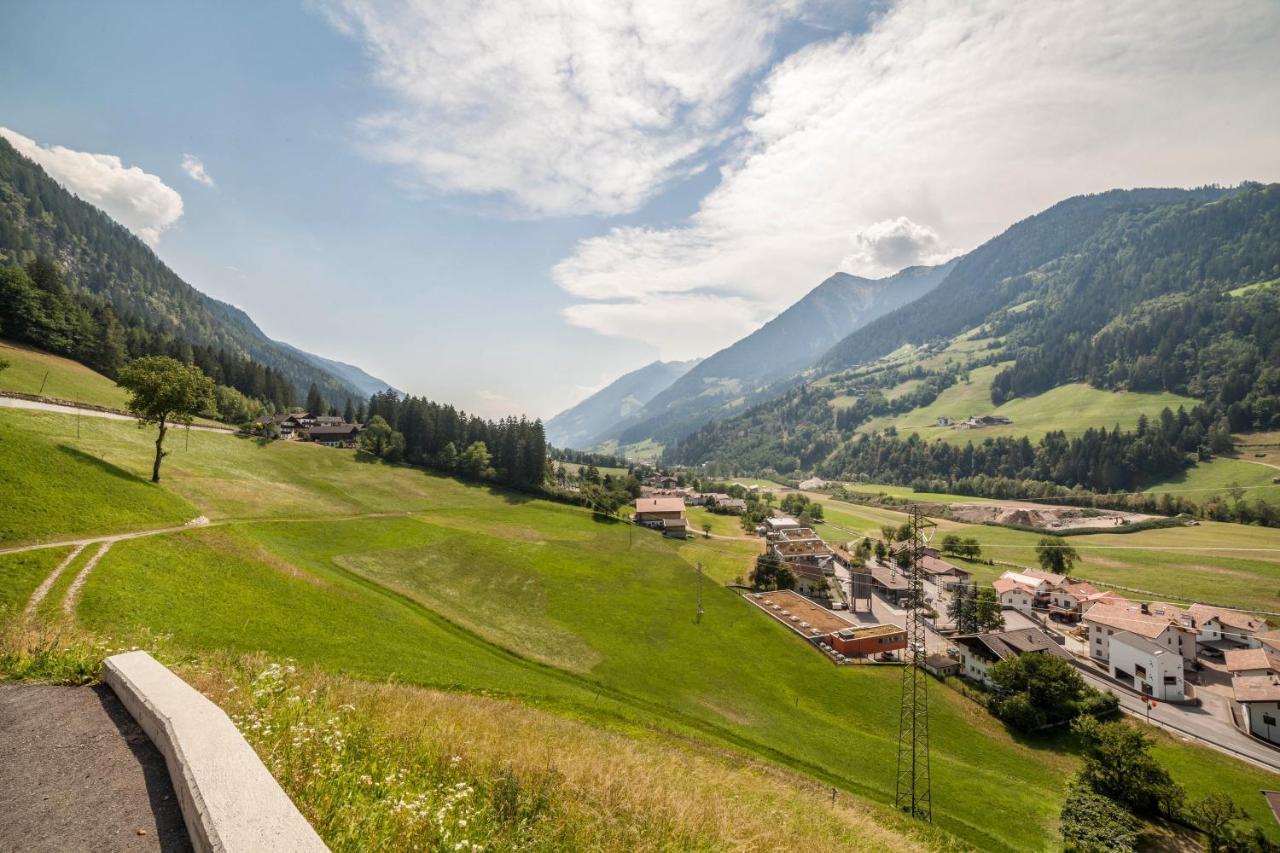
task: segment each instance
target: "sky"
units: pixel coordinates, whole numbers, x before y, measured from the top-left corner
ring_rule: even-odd
[[[67,187],[124,223],[195,288],[245,309],[270,336],[359,366],[401,389],[494,417],[515,412],[546,418],[649,361],[706,356],[750,332],[838,270],[875,278],[972,249],[1017,221],[1071,195],[1132,186],[1186,186],[1280,180],[1280,4],[1272,0],[1072,0],[1044,3],[931,0],[681,0],[607,4],[591,0],[351,0],[85,3],[45,0],[6,6],[0,34],[0,133]]]

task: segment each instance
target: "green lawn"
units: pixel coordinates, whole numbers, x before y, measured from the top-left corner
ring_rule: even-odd
[[[761,755],[854,794],[884,803],[893,796],[900,671],[890,668],[834,667],[781,626],[719,584],[749,569],[758,541],[671,540],[570,507],[402,468],[360,462],[350,453],[283,442],[261,444],[222,435],[192,433],[190,449],[174,448],[160,492],[209,516],[252,519],[115,544],[83,589],[77,617],[96,634],[185,656],[258,651],[366,679],[393,679],[450,690],[503,695],[595,723],[635,731],[652,727]],[[982,709],[950,690],[934,690],[931,703],[932,764],[935,823],[965,845],[986,850],[1051,849],[1060,794],[1077,761],[1055,741],[1014,739]],[[103,421],[81,447],[125,471],[118,488],[133,488],[137,467],[145,471],[149,436],[128,425]],[[66,416],[0,411],[13,458],[66,429]],[[1233,761],[1196,770],[1204,781],[1234,791],[1257,787],[1256,772]],[[902,513],[828,503],[832,524],[874,530]],[[15,600],[38,581],[33,567],[12,584]],[[696,562],[704,565],[703,616],[698,619]],[[63,493],[49,489],[42,498],[55,507]],[[1217,536],[1208,525],[1189,532]],[[1003,536],[1017,531],[971,528]]]
[[[690,535],[702,535],[704,524],[709,524],[711,528],[711,534],[736,537],[748,535],[743,530],[740,517],[732,515],[713,513],[701,507],[692,506],[685,509],[690,529]]]
[[[11,365],[0,373],[0,390],[13,391],[119,409],[125,409],[128,394],[109,379],[77,362],[5,341],[0,341],[0,360],[8,361]]]
[[[36,588],[71,551],[70,546],[9,554],[0,554],[0,621],[7,615],[22,610]]]
[[[1280,502],[1280,484],[1272,481],[1280,475],[1280,469],[1241,458],[1219,457],[1206,462],[1200,462],[1175,477],[1150,486],[1146,489],[1153,494],[1169,493],[1200,502],[1215,494],[1223,498],[1229,498],[1229,487],[1238,486],[1245,488],[1241,496],[1248,501],[1263,499],[1271,503]]]
[[[602,466],[597,466],[597,470],[602,477],[607,474],[617,477],[625,477],[629,470],[625,468]],[[576,476],[578,472],[587,467],[579,463],[565,462],[556,462],[556,466],[563,466],[571,476]]]
[[[929,439],[939,438],[955,444],[978,443],[988,437],[1029,437],[1036,440],[1049,431],[1062,430],[1069,436],[1079,435],[1091,427],[1114,427],[1133,428],[1142,414],[1155,419],[1165,407],[1175,410],[1180,406],[1193,407],[1197,400],[1170,393],[1118,393],[1096,389],[1081,383],[1060,386],[1035,397],[1014,399],[998,407],[992,404],[990,393],[992,379],[1007,365],[1002,363],[972,370],[969,383],[958,383],[943,391],[933,403],[898,416],[873,419],[859,428],[858,432],[871,433],[894,426],[900,435],[916,432]],[[957,421],[979,414],[999,414],[1011,417],[1011,425],[969,430],[956,430],[935,425],[938,417],[945,416]]]
[[[139,461],[124,467],[94,452],[89,441],[76,441],[74,417],[5,409],[0,416],[0,472],[0,544],[46,541],[67,535],[104,533],[179,524],[200,514],[194,507],[174,493],[149,482],[146,463]],[[106,424],[112,432],[128,438],[137,447],[134,456],[141,461],[146,451],[136,427],[129,423],[98,418],[81,418],[82,435],[95,433]]]

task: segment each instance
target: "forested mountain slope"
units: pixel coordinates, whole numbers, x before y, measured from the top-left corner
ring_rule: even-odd
[[[714,460],[745,468],[816,471],[830,477],[952,484],[959,478],[1001,478],[1104,490],[1131,489],[1178,470],[1196,455],[1226,449],[1231,431],[1280,427],[1280,289],[1267,283],[1280,277],[1280,185],[1245,185],[1236,189],[1118,191],[1068,200],[1013,227],[960,260],[942,286],[925,298],[841,342],[821,361],[825,377],[737,416],[708,426],[667,452],[667,461],[694,464]],[[854,433],[867,419],[929,405],[944,389],[967,380],[970,370],[985,366],[995,371],[987,407],[1073,382],[1116,391],[1160,391],[1190,396],[1202,404],[1127,431],[1096,423],[1072,438],[1051,430],[1036,443],[1025,437],[984,439],[980,431],[966,444],[890,434],[871,436]]]
[[[280,376],[297,391],[298,401],[313,382],[327,401],[340,405],[347,399],[366,399],[372,386],[388,387],[357,369],[336,365],[268,338],[243,311],[200,293],[166,266],[141,240],[100,210],[74,196],[46,174],[38,165],[23,157],[6,141],[0,138],[0,265],[27,264],[38,257],[56,263],[63,287],[80,300],[87,314],[99,317],[95,330],[117,323],[157,340],[167,339],[212,352],[211,363],[248,359]],[[112,316],[108,325],[99,315],[108,305]],[[63,353],[81,357],[74,348]],[[85,341],[70,342],[83,349]],[[31,341],[47,347],[47,341]]]
[[[589,448],[603,440],[608,432],[643,408],[648,402],[697,364],[697,360],[680,362],[666,362],[656,361],[622,376],[574,406],[558,414],[546,423],[547,440],[554,446],[572,448]]]
[[[885,279],[874,280],[837,272],[755,332],[707,358],[650,401],[642,411],[607,434],[627,445],[651,439],[664,444],[682,437],[714,417],[725,416],[754,401],[777,395],[835,342],[898,307],[919,298],[939,285],[951,269],[950,263],[933,267],[911,267]]]

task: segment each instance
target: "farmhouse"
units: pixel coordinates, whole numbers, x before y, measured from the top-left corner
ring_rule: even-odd
[[[355,424],[340,423],[336,425],[315,425],[308,428],[305,433],[308,439],[314,443],[332,447],[354,447],[360,432],[360,426]]]
[[[977,416],[971,416],[966,420],[954,426],[955,430],[963,430],[980,428],[1001,425],[1007,425],[1012,423],[1011,419],[1005,416],[999,415],[979,415]]]
[[[955,637],[954,641],[960,649],[960,673],[966,677],[991,686],[989,670],[999,661],[1026,653],[1039,653],[1048,654],[1070,660],[1070,655],[1047,634],[1035,627],[1009,631],[986,633]]]
[[[1120,598],[1112,591],[1101,592],[1088,583],[1080,582],[1078,583],[1068,583],[1050,592],[1049,611],[1051,617],[1062,621],[1078,622],[1086,611],[1097,602]]]
[[[1221,642],[1234,643],[1253,648],[1258,648],[1262,645],[1261,636],[1268,632],[1268,625],[1266,621],[1239,611],[1194,604],[1186,609],[1189,625],[1198,631],[1197,641],[1201,643],[1216,643]]]
[[[1083,614],[1083,621],[1088,627],[1090,657],[1096,661],[1108,664],[1114,676],[1117,668],[1111,659],[1116,658],[1123,665],[1128,665],[1150,651],[1145,644],[1134,644],[1133,637],[1148,641],[1175,653],[1183,662],[1194,662],[1196,654],[1195,634],[1181,622],[1177,608],[1143,603],[1139,604],[1122,599],[1113,599],[1096,603]],[[1133,675],[1130,671],[1121,669],[1122,673]],[[1121,650],[1116,646],[1129,646]]]
[[[733,514],[741,514],[746,512],[747,506],[745,499],[729,498],[724,500],[717,500],[715,505],[717,509]]]
[[[684,501],[679,497],[661,497],[659,498],[637,498],[634,503],[635,514],[634,519],[637,524],[661,531],[666,535],[681,537],[686,535],[688,525],[684,510]]]
[[[302,432],[304,428],[304,422],[309,422],[311,418],[307,414],[289,413],[280,413],[272,416],[271,420],[279,430],[281,438],[292,439]]]

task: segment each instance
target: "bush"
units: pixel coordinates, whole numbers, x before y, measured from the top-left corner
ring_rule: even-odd
[[[1107,797],[1094,792],[1085,784],[1076,779],[1070,786],[1060,814],[1061,822],[1060,829],[1066,853],[1131,853],[1136,847],[1139,822],[1119,804]]]

